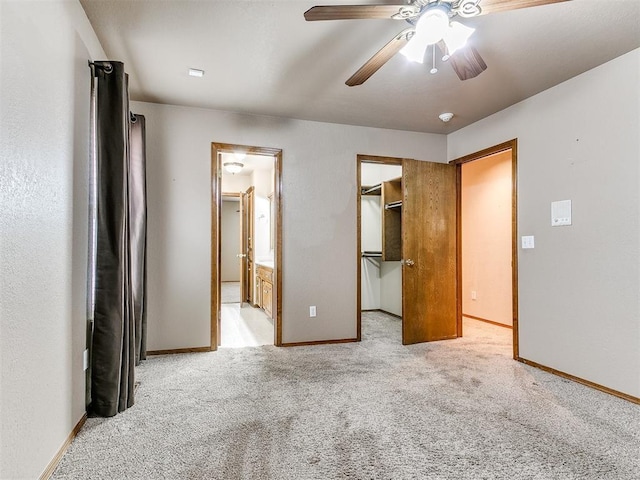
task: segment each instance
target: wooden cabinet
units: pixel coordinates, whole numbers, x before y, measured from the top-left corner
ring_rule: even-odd
[[[265,311],[265,312],[271,319],[273,316],[273,269],[263,265],[257,265],[256,271],[257,291],[258,298],[256,300],[256,304]]]
[[[272,319],[272,305],[273,301],[272,294],[272,283],[263,280],[262,285],[262,307],[267,315]]]
[[[382,210],[381,220],[382,240],[382,252],[369,251],[363,252],[363,256],[374,257],[381,257],[382,261],[400,261],[402,257],[402,209],[403,197],[402,178],[400,177],[386,181],[371,187],[362,186],[361,195],[381,195],[380,205]]]
[[[383,182],[381,192],[382,216],[382,261],[399,261],[402,257],[402,237],[401,233],[402,217],[402,183],[400,178]]]

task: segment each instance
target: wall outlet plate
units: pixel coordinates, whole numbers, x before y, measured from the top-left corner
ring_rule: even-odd
[[[316,317],[316,306],[310,306],[309,309],[309,316],[313,318],[314,317]]]
[[[532,249],[535,247],[534,236],[522,236],[522,248],[525,249]]]

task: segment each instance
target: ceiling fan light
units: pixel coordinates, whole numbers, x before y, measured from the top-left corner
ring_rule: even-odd
[[[244,166],[244,164],[240,162],[225,162],[223,166],[224,166],[225,170],[229,173],[235,174],[240,172]]]
[[[449,26],[449,17],[446,9],[441,7],[432,7],[427,10],[420,18],[416,24],[416,34],[424,38],[426,45],[434,44],[441,40],[447,33]]]
[[[451,22],[451,24],[443,38],[443,39],[447,46],[449,57],[456,51],[465,46],[469,38],[475,31],[475,29],[464,25],[458,22]]]
[[[409,41],[399,52],[411,61],[419,63],[424,63],[424,57],[427,44],[424,38],[422,38],[416,33]]]

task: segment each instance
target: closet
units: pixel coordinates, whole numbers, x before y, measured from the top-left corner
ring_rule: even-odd
[[[402,275],[401,271],[402,245],[401,227],[402,209],[402,167],[398,165],[385,165],[362,163],[361,199],[362,295],[362,310],[378,310],[398,316],[402,316]]]
[[[359,311],[380,310],[402,318],[402,342],[406,344],[457,338],[459,330],[457,323],[457,268],[456,237],[457,225],[456,166],[434,162],[359,155],[360,179],[359,247],[361,255],[359,283],[360,299]]]

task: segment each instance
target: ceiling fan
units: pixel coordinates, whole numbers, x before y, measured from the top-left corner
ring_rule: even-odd
[[[449,61],[460,79],[465,80],[476,77],[488,67],[475,48],[466,44],[467,40],[475,30],[451,19],[457,16],[464,18],[474,17],[480,15],[562,2],[570,0],[408,0],[406,4],[344,5],[315,6],[304,13],[305,20],[312,21],[354,19],[383,19],[404,20],[411,25],[393,38],[367,61],[363,66],[346,81],[347,86],[361,85],[399,51],[409,59],[422,63],[428,46],[433,45],[433,59],[434,65],[431,72],[435,74],[435,45],[437,44],[443,55],[442,60]]]

